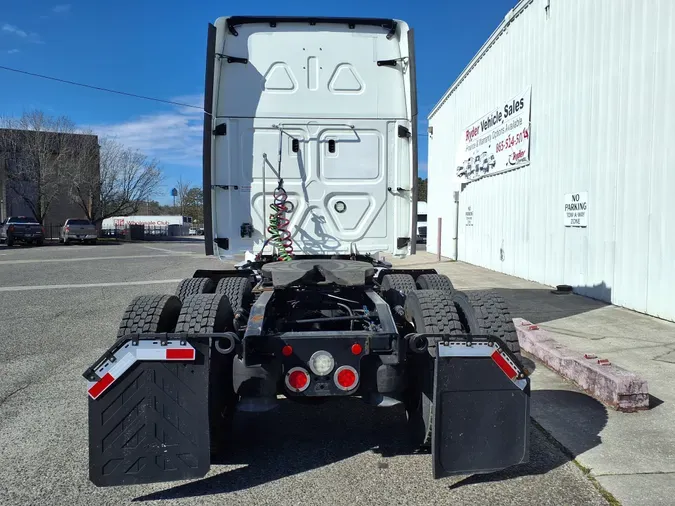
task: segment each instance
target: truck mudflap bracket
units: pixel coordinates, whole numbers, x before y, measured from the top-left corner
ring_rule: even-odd
[[[511,353],[501,340],[487,336],[453,336],[437,343],[434,371],[432,444],[432,466],[434,479],[450,476],[493,472],[529,461],[530,381],[517,357]]]
[[[231,335],[138,334],[122,337],[82,375],[88,380],[89,442],[89,478],[96,486],[111,486],[173,481],[204,477],[210,469],[209,378],[221,361],[216,357],[225,357],[234,350],[235,342]]]

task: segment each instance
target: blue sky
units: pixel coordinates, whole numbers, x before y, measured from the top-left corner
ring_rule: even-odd
[[[420,133],[426,133],[426,116],[517,0],[487,0],[468,2],[441,0],[422,2],[395,0],[342,0],[338,3],[258,0],[254,2],[151,0],[84,1],[4,0],[0,16],[0,65],[139,94],[201,105],[203,90],[206,26],[221,15],[289,15],[387,17],[402,19],[415,29]],[[168,201],[168,192],[180,176],[197,185],[201,185],[201,115],[199,111],[114,95],[0,70],[0,115],[19,115],[26,109],[38,108],[55,115],[66,114],[80,125],[90,127],[100,134],[109,135],[160,160],[165,171],[166,185],[158,199]],[[421,172],[426,170],[426,135],[421,135],[419,152]]]

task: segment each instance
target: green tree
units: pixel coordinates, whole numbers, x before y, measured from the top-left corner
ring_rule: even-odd
[[[203,214],[203,192],[202,188],[196,187],[192,187],[184,193],[182,200],[183,215],[191,217],[193,225],[196,224],[203,224],[204,219]]]
[[[419,177],[418,178],[418,201],[422,201],[426,202],[427,200],[427,179],[423,179]]]

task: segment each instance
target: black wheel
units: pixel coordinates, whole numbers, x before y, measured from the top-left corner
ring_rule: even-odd
[[[409,433],[413,444],[425,450],[430,449],[433,423],[433,388],[434,358],[426,353],[412,356],[409,362],[408,377],[408,386],[405,397],[405,402]],[[417,333],[443,333],[453,335],[463,335],[464,333],[458,312],[452,299],[452,294],[446,291],[438,290],[414,290],[409,292],[405,302],[405,317],[415,328]]]
[[[12,247],[14,243],[14,239],[8,236],[5,242],[7,247]]]
[[[252,289],[249,279],[244,277],[227,277],[221,279],[216,286],[215,293],[224,294],[228,299],[233,310],[236,311],[243,308],[246,309],[246,305],[251,301]]]
[[[486,291],[472,291],[470,292],[454,292],[454,300],[464,327],[466,331],[474,334],[494,336],[502,340],[513,354],[519,359],[521,358],[520,348],[516,330],[511,315],[503,298],[494,292]]]
[[[178,286],[175,293],[178,298],[184,301],[186,297],[193,295],[207,293],[213,293],[216,287],[215,282],[209,278],[189,278],[181,281]]]
[[[220,353],[213,342],[210,353],[209,376],[209,407],[211,455],[215,456],[222,452],[229,440],[232,428],[237,399],[232,383],[234,353],[224,354]],[[189,334],[202,334],[228,332],[233,331],[233,310],[225,294],[197,294],[186,297],[182,306],[176,327],[176,332],[185,332]]]
[[[230,304],[227,298],[222,294],[203,294],[188,295],[184,300],[176,326],[176,332],[184,332],[193,334],[221,332],[225,332],[233,330],[233,312]]]
[[[441,274],[422,274],[416,279],[417,287],[422,290],[442,290],[452,292],[454,291],[454,287],[448,276]]]
[[[44,246],[44,240],[40,239],[41,240],[37,240],[36,245],[39,246]]]
[[[179,299],[172,295],[143,295],[135,298],[127,308],[120,324],[117,337],[119,338],[129,334],[144,333],[150,333],[173,332],[181,309],[181,303]]]
[[[408,274],[388,274],[384,276],[381,285],[381,289],[383,297],[392,308],[399,305],[404,306],[407,294],[417,289],[414,278]]]

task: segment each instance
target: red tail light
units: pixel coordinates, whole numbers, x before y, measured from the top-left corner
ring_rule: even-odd
[[[287,357],[293,354],[293,348],[289,345],[285,345],[282,349],[282,354]]]
[[[70,227],[68,226],[66,226],[64,230],[67,232],[68,232],[70,231]]]
[[[310,381],[310,377],[308,372],[304,369],[300,367],[296,367],[289,370],[286,375],[285,379],[285,383],[288,389],[294,392],[301,392],[307,389],[309,385]]]
[[[342,390],[348,391],[353,389],[357,386],[358,382],[358,375],[357,371],[353,368],[349,366],[340,366],[336,371],[334,377],[335,384]]]
[[[363,347],[358,343],[356,343],[351,346],[351,350],[352,354],[356,355],[360,355],[362,353],[363,349]]]
[[[15,227],[13,226],[15,225],[10,225],[8,228],[8,232],[13,232]]]

